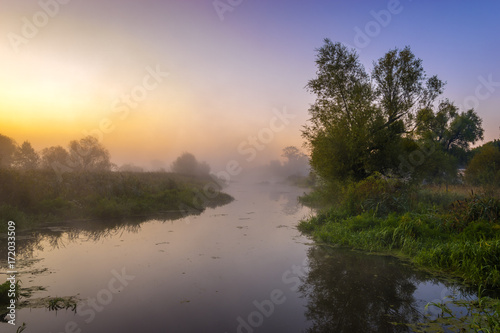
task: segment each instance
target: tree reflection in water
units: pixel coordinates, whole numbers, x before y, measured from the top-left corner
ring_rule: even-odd
[[[34,251],[44,251],[43,242],[48,243],[51,249],[60,248],[64,248],[67,242],[73,242],[79,239],[84,238],[88,241],[96,242],[105,239],[111,238],[116,235],[124,233],[135,233],[139,232],[141,228],[141,224],[148,222],[151,218],[130,218],[126,219],[94,220],[71,221],[67,221],[59,223],[53,223],[39,227],[33,230],[23,231],[23,237],[16,237],[16,251],[18,263],[22,265],[24,260],[28,260],[33,257]],[[183,214],[178,211],[173,213],[165,213],[155,217],[161,222],[171,221],[183,218]],[[0,247],[0,266],[5,265],[7,256],[7,246]]]
[[[312,323],[307,332],[410,332],[406,325],[394,325],[390,322],[401,323],[411,323],[419,321],[423,317],[418,308],[414,293],[418,284],[432,279],[426,274],[415,271],[409,266],[403,265],[394,258],[384,256],[370,255],[342,249],[334,249],[319,245],[309,248],[309,271],[298,291],[308,300],[306,318]]]

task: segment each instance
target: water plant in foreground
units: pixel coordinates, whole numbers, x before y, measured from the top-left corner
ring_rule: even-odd
[[[47,300],[47,308],[51,311],[57,311],[63,309],[70,310],[76,313],[77,301],[72,298],[72,297],[68,298],[54,297],[56,298],[51,298]]]
[[[439,313],[435,319],[430,314],[426,313],[427,321],[415,324],[406,324],[412,331],[420,333],[441,332],[445,329],[454,332],[476,332],[487,333],[500,332],[500,300],[481,295],[484,290],[479,286],[478,297],[471,300],[456,299],[452,297],[446,302],[442,303],[436,303],[432,302],[427,304],[425,308],[427,310],[431,307],[439,308]],[[466,310],[466,314],[458,315],[450,306],[456,306]]]

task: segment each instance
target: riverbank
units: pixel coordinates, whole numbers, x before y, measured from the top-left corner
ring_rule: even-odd
[[[407,258],[420,267],[458,277],[464,282],[473,286],[482,286],[498,290],[500,286],[500,198],[483,194],[468,194],[465,188],[457,188],[453,191],[438,190],[434,188],[406,188],[399,182],[372,177],[337,193],[342,193],[340,198],[315,216],[300,222],[298,227],[302,232],[312,235],[316,241],[370,251],[389,253]],[[302,203],[313,204],[325,199],[326,193],[317,190],[301,198]]]
[[[298,228],[302,233],[311,235],[315,241],[365,251],[388,254],[408,260],[421,269],[443,276],[448,276],[478,290],[478,299],[464,300],[450,298],[443,303],[429,304],[440,309],[441,315],[416,324],[398,323],[409,327],[417,332],[439,331],[444,327],[460,330],[473,329],[478,332],[497,331],[500,327],[500,301],[498,297],[500,289],[500,200],[494,192],[477,194],[462,186],[455,187],[450,191],[433,187],[407,187],[397,181],[375,176],[343,188],[337,187],[317,189],[299,199],[306,205],[327,206],[314,216],[300,222]],[[467,315],[458,315],[450,309],[449,305],[466,309]]]
[[[37,225],[37,223],[55,221],[63,219],[114,218],[123,218],[177,211],[187,215],[203,211],[207,207],[213,207],[226,204],[234,199],[223,191],[209,175],[198,177],[162,172],[70,172],[57,176],[53,171],[43,170],[20,171],[2,169],[0,173],[0,219],[4,221],[15,220],[18,228],[29,228]]]

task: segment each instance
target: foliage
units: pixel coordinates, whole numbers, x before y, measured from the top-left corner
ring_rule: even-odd
[[[398,158],[403,152],[403,134],[407,132],[414,119],[415,110],[419,106],[430,106],[435,98],[442,92],[443,83],[436,77],[427,78],[421,65],[421,60],[416,58],[408,47],[401,50],[393,49],[375,63],[371,77],[366,73],[355,52],[338,43],[333,43],[327,39],[324,46],[318,50],[316,63],[318,68],[318,77],[308,82],[307,88],[317,95],[316,101],[309,110],[311,116],[310,125],[306,126],[303,134],[311,151],[311,164],[321,177],[329,181],[333,179],[345,179],[360,180],[377,171],[386,175],[396,172],[399,162]]]
[[[21,146],[16,148],[16,150],[13,155],[13,160],[12,165],[16,168],[24,170],[29,170],[38,168],[40,163],[40,156],[36,152],[28,141],[25,141]]]
[[[87,136],[79,140],[74,140],[69,143],[70,158],[68,167],[75,170],[88,171],[97,171],[110,170],[112,165],[110,159],[109,151],[98,141],[98,139],[92,136]]]
[[[427,77],[420,61],[408,48],[391,50],[374,63],[374,68],[370,76],[361,64],[355,51],[347,49],[344,45],[326,39],[324,45],[316,51],[317,77],[307,83],[308,90],[316,95],[316,100],[309,110],[311,117],[302,134],[311,153],[311,166],[326,181],[359,181],[377,172],[385,176],[401,176],[419,181],[424,180],[449,184],[457,179],[457,170],[471,144],[482,138],[481,120],[473,109],[460,113],[450,101],[442,101],[435,111],[433,102],[443,91],[444,83],[435,76]],[[430,147],[424,155],[422,148],[425,144]]]
[[[456,228],[462,230],[474,221],[485,221],[489,223],[500,223],[500,199],[472,193],[470,197],[463,200],[458,200],[452,204],[448,213],[452,217],[452,221]]]
[[[26,325],[23,321],[23,324],[17,328],[16,333],[20,333],[24,331],[26,329]]]
[[[41,153],[41,167],[45,169],[51,169],[58,165],[61,166],[66,166],[70,160],[70,156],[67,150],[60,146],[51,146],[53,147],[44,148]]]
[[[63,309],[69,310],[67,309],[69,309],[75,313],[76,313],[77,303],[78,302],[71,297],[69,298],[54,297],[56,298],[51,298],[47,300],[47,308],[51,311],[57,311]]]
[[[307,87],[309,91],[317,95],[316,101],[311,107],[309,111],[311,115],[310,124],[305,127],[303,134],[311,151],[311,165],[322,178],[329,179],[339,179],[346,178],[363,179],[367,174],[365,162],[367,152],[363,144],[367,142],[367,138],[371,125],[378,120],[380,112],[372,106],[374,95],[368,76],[358,58],[357,54],[339,43],[333,43],[327,39],[324,46],[318,50],[316,62],[318,69],[318,77],[309,81]]]
[[[12,162],[12,157],[14,153],[16,150],[16,144],[14,140],[4,135],[0,134],[0,168],[3,168],[10,167]]]
[[[181,174],[198,176],[201,175],[208,175],[210,172],[210,166],[205,162],[198,162],[194,155],[186,152],[179,156],[172,164],[171,168],[172,172]]]
[[[472,108],[466,112],[459,113],[458,108],[449,101],[445,100],[440,103],[435,113],[429,108],[424,108],[418,111],[417,116],[417,127],[416,132],[419,136],[439,143],[445,151],[450,151],[453,147],[468,148],[469,143],[474,143],[483,137],[484,130],[481,128],[482,121]]]
[[[470,145],[483,138],[482,121],[474,110],[469,110],[466,112],[459,113],[457,108],[449,100],[441,101],[435,113],[431,108],[422,108],[417,113],[416,120],[417,124],[415,133],[421,145],[425,144],[430,147],[426,157],[422,162],[421,165],[412,176],[420,180],[424,179],[428,181],[448,184],[457,180],[457,170],[459,166],[463,162]]]
[[[159,172],[113,172],[109,171],[97,172],[70,172],[62,174],[61,181],[52,170],[34,170],[28,171],[0,169],[0,217],[4,220],[14,220],[20,227],[27,226],[26,222],[44,221],[65,218],[117,218],[131,216],[144,215],[169,211],[179,211],[180,207],[189,207],[190,211],[201,211],[206,207],[227,203],[233,200],[230,196],[221,192],[219,187],[214,187],[209,194],[203,195],[206,184],[216,184],[210,177],[195,177]]]
[[[385,177],[378,173],[375,173],[365,179],[356,183],[349,184],[344,190],[341,207],[346,210],[346,214],[355,215],[369,211],[377,215],[386,216],[389,212],[404,211],[408,203],[407,196],[404,185],[400,180]]]
[[[343,186],[338,182],[330,182],[326,183],[321,181],[318,176],[314,176],[315,181],[315,185],[314,190],[304,194],[298,198],[299,202],[307,206],[317,208],[328,208],[333,206],[337,207],[342,199],[342,197],[338,194],[342,192]]]
[[[423,267],[444,271],[460,276],[463,280],[477,284],[483,284],[496,287],[500,286],[500,226],[499,222],[500,200],[484,195],[472,194],[467,198],[452,202],[453,198],[460,197],[444,191],[440,196],[430,190],[420,191],[415,189],[402,195],[405,199],[405,204],[399,209],[391,207],[388,215],[381,215],[374,209],[360,209],[362,204],[355,205],[370,198],[376,198],[383,193],[390,193],[391,187],[377,179],[370,179],[360,184],[354,185],[341,204],[324,211],[309,219],[300,222],[299,229],[304,232],[310,233],[319,241],[373,251],[395,251],[409,257],[416,263]],[[345,209],[353,206],[353,210]],[[377,198],[378,202],[385,202]]]
[[[500,187],[500,149],[492,144],[487,144],[472,158],[466,170],[465,176],[468,183],[475,185],[480,185],[485,186],[492,185]]]

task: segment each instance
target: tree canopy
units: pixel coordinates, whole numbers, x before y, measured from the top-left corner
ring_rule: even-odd
[[[12,160],[13,155],[16,150],[16,144],[14,140],[4,135],[0,134],[0,168],[6,168],[11,166]]]
[[[30,170],[38,168],[40,161],[40,157],[37,152],[36,152],[28,141],[26,141],[19,147],[17,147],[13,155],[13,166],[20,169],[25,170]]]
[[[55,167],[62,166],[67,166],[70,156],[67,150],[61,146],[50,146],[52,147],[44,148],[41,152],[41,167],[45,169],[51,169]]]
[[[341,44],[326,39],[324,45],[316,51],[317,76],[308,82],[307,89],[317,96],[309,111],[311,117],[302,134],[311,153],[311,165],[320,176],[327,180],[361,180],[376,172],[387,175],[411,177],[450,174],[458,167],[454,154],[468,149],[470,144],[482,139],[483,131],[480,119],[473,109],[461,113],[450,101],[441,101],[435,109],[434,102],[442,94],[445,83],[436,76],[427,76],[422,65],[422,60],[417,58],[408,46],[402,49],[393,49],[373,63],[373,70],[369,75],[359,60],[357,53]],[[410,173],[402,172],[401,163],[409,158],[414,151],[421,149],[423,143],[432,147],[430,156],[426,156],[427,161],[412,164]],[[444,162],[440,164],[431,163],[433,158]],[[432,168],[432,172],[422,172]]]
[[[74,140],[69,143],[70,159],[72,168],[83,171],[96,171],[111,170],[112,165],[109,152],[98,140],[98,139],[92,136],[87,136],[79,140]]]
[[[500,149],[490,142],[482,146],[479,152],[471,160],[466,170],[465,176],[467,181],[473,185],[491,185],[500,186]]]
[[[193,175],[197,176],[202,175],[208,175],[210,172],[210,166],[205,162],[199,162],[193,154],[186,152],[178,157],[172,164],[171,168],[172,172],[189,175]]]

